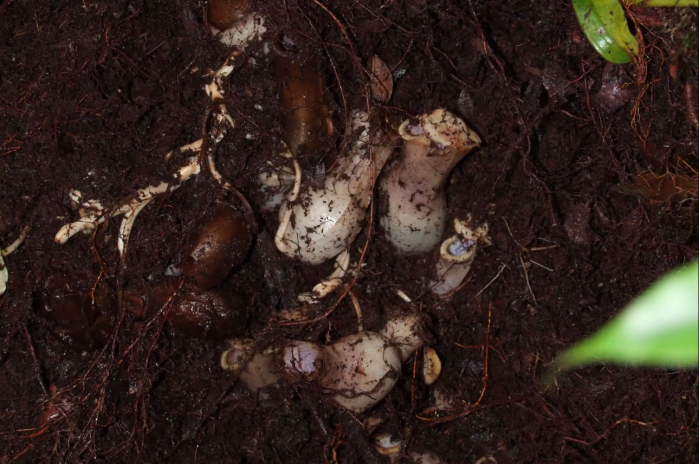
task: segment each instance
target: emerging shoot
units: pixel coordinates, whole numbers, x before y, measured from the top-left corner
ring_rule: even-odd
[[[397,163],[392,165],[380,183],[381,190],[385,193],[387,201],[386,210],[380,221],[388,240],[402,253],[408,255],[418,255],[429,251],[437,246],[445,228],[447,209],[445,186],[447,178],[454,167],[463,157],[480,144],[480,138],[465,125],[463,121],[444,109],[438,109],[428,114],[424,114],[416,120],[411,119],[403,122],[399,128],[399,133],[403,139],[403,155]]]
[[[437,278],[430,286],[432,292],[437,296],[445,298],[450,296],[463,282],[470,269],[476,254],[478,243],[491,244],[488,234],[488,224],[484,223],[481,227],[471,228],[471,217],[464,221],[454,218],[454,229],[456,234],[445,240],[439,248],[439,257],[436,267]]]

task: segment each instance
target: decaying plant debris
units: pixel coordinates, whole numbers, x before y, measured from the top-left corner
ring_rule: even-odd
[[[501,462],[683,462],[697,459],[697,379],[695,373],[591,368],[567,375],[553,392],[542,392],[538,376],[562,348],[593,331],[656,277],[697,254],[697,115],[689,96],[697,95],[696,12],[667,11],[659,22],[643,27],[639,63],[622,67],[607,67],[583,39],[569,4],[478,2],[223,2],[217,13],[200,1],[55,4],[6,0],[0,4],[0,243],[4,246],[0,268],[7,289],[0,299],[0,463],[13,462]],[[401,122],[412,127],[439,108],[463,122],[479,144],[432,186],[447,205],[431,247],[418,255],[393,246],[386,216],[393,206],[390,171],[401,165]],[[319,221],[303,224],[316,200],[338,194],[341,183],[351,194],[332,198],[347,209],[354,225],[335,238],[318,231]],[[368,395],[353,383],[377,348],[382,352],[381,372]],[[341,358],[344,352],[362,368],[351,373]],[[222,362],[241,365],[245,372],[221,369]],[[609,106],[605,97],[613,87],[619,97]],[[446,148],[434,140],[429,151]]]

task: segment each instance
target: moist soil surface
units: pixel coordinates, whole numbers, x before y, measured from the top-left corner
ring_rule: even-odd
[[[697,111],[698,63],[696,10],[629,10],[629,23],[642,43],[639,62],[623,66],[607,65],[584,39],[569,1],[512,1],[269,1],[252,5],[265,19],[266,34],[231,61],[235,71],[223,81],[225,104],[235,124],[216,149],[217,170],[251,205],[224,191],[207,170],[146,207],[136,221],[125,260],[116,251],[119,217],[60,246],[53,238],[62,225],[81,218],[68,193],[74,189],[110,208],[142,188],[169,180],[187,157],[176,151],[166,162],[164,154],[208,134],[213,126],[211,101],[203,89],[231,52],[208,31],[203,0],[83,2],[3,0],[0,9],[0,238],[5,247],[30,226],[24,245],[5,259],[11,280],[0,302],[0,462],[151,462],[320,463],[389,462],[375,453],[362,423],[371,414],[384,420],[380,428],[403,438],[402,462],[411,462],[410,453],[430,451],[448,463],[622,462],[647,463],[698,462],[697,372],[597,365],[562,374],[548,391],[540,381],[558,352],[591,334],[662,274],[698,256]],[[127,309],[126,291],[155,284],[170,265],[178,266],[187,254],[188,240],[218,197],[242,210],[255,240],[220,290],[240,295],[239,311],[248,317],[238,336],[256,339],[258,350],[293,338],[326,343],[357,331],[358,320],[350,297],[338,291],[307,310],[314,323],[280,325],[279,312],[300,306],[295,298],[331,272],[332,262],[312,267],[282,256],[273,245],[279,214],[265,210],[257,174],[283,165],[278,144],[283,132],[275,54],[281,45],[299,61],[312,63],[323,83],[333,134],[322,139],[322,149],[298,153],[305,183],[320,184],[345,142],[345,120],[351,110],[370,107],[398,121],[442,106],[462,118],[484,141],[451,172],[447,187],[449,216],[488,222],[493,245],[479,248],[466,284],[445,301],[427,291],[436,257],[401,257],[383,237],[376,210],[351,249],[353,266],[364,264],[357,278],[345,277],[360,305],[365,330],[378,330],[390,308],[408,306],[395,292],[401,289],[425,316],[428,342],[443,361],[438,382],[427,387],[421,379],[421,355],[406,362],[396,387],[371,411],[353,418],[308,384],[284,381],[258,397],[219,366],[225,339],[182,331],[166,298],[160,312],[140,317]],[[388,104],[368,98],[367,60],[376,54],[392,70],[394,89]],[[436,387],[453,409],[431,413]],[[175,276],[175,296],[192,283]],[[47,312],[44,303],[52,291],[57,311]],[[92,294],[96,303],[81,307],[83,296]]]

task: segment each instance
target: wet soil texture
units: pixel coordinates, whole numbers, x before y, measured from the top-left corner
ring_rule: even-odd
[[[165,296],[156,310],[143,303],[141,318],[127,289],[148,288],[170,265],[183,263],[202,219],[212,212],[222,188],[207,175],[200,175],[147,206],[136,221],[125,260],[115,247],[120,220],[108,221],[92,234],[79,234],[62,246],[52,239],[61,226],[81,216],[67,194],[73,189],[110,207],[144,187],[169,180],[186,156],[165,153],[198,139],[211,128],[209,99],[203,89],[230,53],[208,30],[204,0],[131,0],[54,2],[46,0],[0,1],[0,244],[7,246],[29,225],[26,242],[5,260],[11,277],[0,303],[0,462],[336,463],[389,462],[375,454],[360,423],[370,414],[383,418],[382,427],[402,436],[407,450],[430,451],[447,463],[686,463],[698,461],[697,372],[593,366],[561,375],[552,391],[544,391],[540,380],[557,353],[598,329],[636,295],[664,273],[698,256],[697,9],[629,10],[630,25],[640,39],[640,61],[626,66],[608,66],[585,40],[569,1],[501,0],[278,0],[250,2],[265,19],[266,33],[235,60],[233,74],[223,81],[225,104],[235,124],[217,148],[217,169],[251,204],[245,215],[254,245],[218,288],[248,314],[233,324],[263,347],[287,338],[330,342],[358,330],[354,306],[337,291],[310,312],[328,316],[309,324],[280,326],[278,312],[298,306],[296,295],[309,290],[333,269],[331,262],[311,267],[284,257],[274,246],[278,212],[265,212],[257,178],[263,170],[283,164],[279,152],[283,115],[275,68],[263,44],[290,37],[298,54],[313,63],[327,92],[333,131],[324,141],[327,148],[298,155],[305,181],[321,183],[344,141],[344,122],[352,108],[382,107],[400,120],[443,106],[463,119],[484,141],[453,170],[447,186],[449,215],[488,222],[493,245],[480,249],[466,283],[448,301],[431,297],[425,285],[433,257],[400,257],[381,235],[376,215],[351,247],[355,264],[364,250],[362,270],[351,288],[362,309],[365,329],[378,330],[388,307],[406,305],[394,291],[403,290],[425,314],[430,344],[443,360],[438,382],[426,387],[420,377],[420,357],[407,361],[397,385],[378,406],[355,421],[307,385],[283,383],[258,399],[218,365],[226,338],[189,333]],[[375,54],[387,64],[393,78],[393,95],[386,105],[371,100],[366,63]],[[436,385],[452,403],[453,411],[430,415]],[[185,291],[183,280],[175,278],[174,293]]]

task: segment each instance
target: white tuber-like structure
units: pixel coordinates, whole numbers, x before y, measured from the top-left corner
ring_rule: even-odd
[[[386,338],[375,332],[362,332],[344,338],[329,346],[320,345],[307,342],[293,342],[286,346],[283,352],[284,372],[292,378],[302,378],[312,381],[326,393],[331,394],[334,401],[352,412],[360,413],[370,408],[383,399],[394,386],[400,374],[402,361],[400,350],[389,343]]]
[[[292,341],[276,350],[267,350],[260,354],[253,354],[253,340],[232,340],[230,348],[221,355],[221,364],[224,369],[233,371],[252,392],[278,381],[280,374],[291,380],[304,380],[312,383],[341,406],[354,413],[361,413],[375,405],[389,393],[399,378],[403,361],[423,344],[423,324],[417,312],[390,318],[381,333],[366,331],[345,337],[330,345],[324,345],[303,341]]]
[[[415,311],[414,311],[392,317],[386,322],[385,326],[381,329],[380,334],[389,340],[401,351],[402,361],[406,361],[415,351],[422,347],[424,343],[423,328],[423,323],[419,313]]]
[[[447,209],[445,185],[449,173],[462,158],[481,143],[480,139],[461,119],[444,109],[437,109],[432,112],[424,114],[417,119],[410,119],[403,122],[399,128],[399,133],[403,140],[403,155],[399,162],[390,167],[384,178],[380,182],[380,188],[386,194],[387,208],[380,221],[387,238],[398,250],[407,255],[415,255],[425,253],[437,246],[445,228]]]
[[[223,352],[220,360],[222,368],[232,371],[237,374],[240,381],[245,384],[250,391],[255,393],[260,389],[273,384],[279,380],[275,361],[276,357],[275,351],[271,349],[266,350],[261,353],[254,353],[254,340],[247,339],[231,341],[229,349]]]
[[[366,210],[370,202],[374,183],[379,173],[393,150],[391,139],[383,131],[371,128],[369,115],[363,111],[355,111],[351,116],[350,131],[356,138],[346,154],[340,158],[332,172],[326,176],[324,188],[319,190],[309,187],[301,192],[296,203],[284,202],[280,209],[280,224],[275,241],[278,249],[287,256],[299,259],[310,264],[319,264],[334,257],[347,248],[360,232],[366,216]]]
[[[471,227],[471,217],[464,221],[454,218],[454,226],[455,234],[443,242],[439,249],[439,257],[436,267],[436,273],[437,279],[431,283],[430,288],[433,293],[440,297],[448,297],[461,285],[469,271],[474,260],[479,243],[490,245],[491,241],[488,235],[488,224],[484,224],[478,227]]]
[[[290,189],[292,189],[296,182],[297,175],[292,167],[288,165],[285,165],[281,168],[279,173],[269,172],[263,172],[258,175],[258,180],[261,185],[261,190],[266,198],[265,202],[261,205],[264,210],[268,211],[272,211],[280,206],[285,199],[286,195]],[[299,178],[301,173],[299,170]]]

